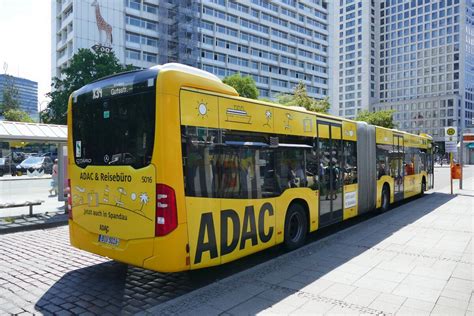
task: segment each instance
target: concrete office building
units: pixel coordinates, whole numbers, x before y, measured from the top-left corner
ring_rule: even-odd
[[[277,1],[261,0],[242,1],[224,0],[203,0],[199,1],[181,0],[170,1],[154,0],[93,0],[89,1],[71,0],[55,0],[52,5],[52,33],[54,37],[52,44],[52,76],[58,76],[61,68],[67,65],[72,56],[80,48],[112,49],[121,62],[139,67],[145,67],[168,62],[179,62],[201,68],[222,77],[238,72],[254,77],[262,97],[273,97],[279,93],[289,93],[300,80],[306,84],[309,96],[322,98],[328,95],[329,80],[328,67],[328,13],[327,2],[323,0],[281,0]]]
[[[337,58],[331,60],[336,81],[331,95],[335,106],[333,110],[336,114],[353,117],[362,109],[370,110],[389,109],[395,110],[394,117],[399,129],[415,133],[427,133],[433,135],[436,141],[443,141],[445,125],[463,127],[471,123],[473,108],[474,69],[473,44],[473,0],[370,0],[340,0],[333,3],[335,15],[339,28],[339,37],[331,40],[339,53]]]
[[[378,43],[379,1],[371,0],[336,0],[330,2],[331,8],[330,25],[334,26],[330,33],[331,52],[330,65],[332,81],[330,88],[332,109],[332,114],[354,119],[359,110],[367,110],[369,105],[378,102],[377,77],[379,65],[378,50]]]
[[[20,109],[28,113],[30,117],[34,119],[38,118],[38,84],[37,82],[22,78],[3,74],[4,75],[0,75],[0,104],[2,104],[4,96],[3,94],[4,90],[12,86],[16,89],[18,93],[16,97],[19,103]]]

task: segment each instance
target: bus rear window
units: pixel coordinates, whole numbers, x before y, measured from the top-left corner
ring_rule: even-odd
[[[150,164],[153,149],[155,124],[155,94],[153,88],[146,91],[119,96],[112,96],[98,99],[84,98],[72,106],[73,134],[73,141],[75,161],[78,166],[83,167],[90,165],[129,165],[136,169],[144,167]]]

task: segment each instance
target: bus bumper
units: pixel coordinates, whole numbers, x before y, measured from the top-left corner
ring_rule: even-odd
[[[185,224],[179,225],[173,232],[168,235],[163,237],[139,239],[135,240],[121,240],[118,247],[106,245],[98,242],[98,234],[89,232],[77,224],[69,219],[70,239],[71,245],[79,249],[83,250],[124,263],[160,272],[176,272],[190,269],[189,260],[189,253],[186,252],[187,248],[187,228]]]

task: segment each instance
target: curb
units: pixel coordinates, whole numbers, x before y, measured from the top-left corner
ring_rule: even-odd
[[[333,242],[345,237],[362,224],[369,225],[373,223],[388,221],[379,216],[375,216],[365,221],[339,231],[315,242],[311,243],[287,253],[281,255],[269,261],[265,261],[250,268],[226,277],[222,279],[199,288],[180,296],[137,313],[135,315],[143,316],[154,315],[170,315],[184,313],[190,312],[184,307],[189,304],[191,309],[201,300],[204,302],[210,297],[214,295],[216,291],[219,292],[227,290],[232,287],[228,284],[238,280],[253,279],[255,275],[259,273],[262,269],[269,268],[274,272],[289,258],[296,258],[320,249],[325,246]],[[402,204],[405,208],[409,208],[409,205],[419,199],[415,199]],[[432,194],[440,191],[429,192],[425,198],[437,198]],[[381,215],[390,216],[391,210]],[[179,310],[180,307],[185,310]]]
[[[14,227],[9,227],[1,228],[0,226],[0,235],[8,234],[13,233],[29,231],[36,230],[52,228],[62,226],[64,226],[68,224],[68,219],[66,213],[66,218],[63,220],[59,220],[51,222],[34,224],[25,225]]]
[[[18,178],[5,178],[0,177],[0,182],[17,181],[34,180],[45,180],[53,178],[51,177],[40,177],[42,178],[36,177]]]
[[[319,240],[305,245],[300,248],[294,250],[283,254],[269,261],[265,261],[247,269],[226,277],[222,279],[199,288],[180,296],[137,313],[135,315],[139,316],[158,315],[167,315],[180,314],[180,311],[166,311],[167,308],[172,309],[177,305],[186,306],[186,301],[193,297],[206,296],[207,292],[211,291],[216,288],[224,287],[229,283],[239,279],[249,278],[245,275],[254,275],[264,268],[273,266],[273,270],[277,269],[286,258],[293,258],[301,256],[308,252],[312,252],[314,250],[318,250],[333,241],[341,238],[353,230],[358,228],[360,223],[358,224],[345,228]],[[380,217],[376,216],[369,219],[361,223],[369,223],[375,221],[381,221]],[[390,214],[388,211],[383,214]],[[411,203],[411,201],[405,204]]]

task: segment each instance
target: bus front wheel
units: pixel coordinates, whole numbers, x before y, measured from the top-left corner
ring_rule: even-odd
[[[302,246],[306,238],[308,224],[307,219],[304,208],[301,204],[295,203],[290,206],[287,212],[285,220],[284,242],[285,246],[288,250],[292,250]]]

